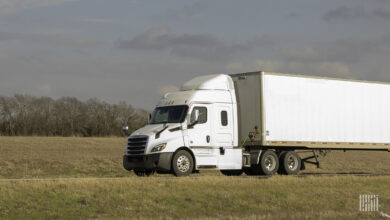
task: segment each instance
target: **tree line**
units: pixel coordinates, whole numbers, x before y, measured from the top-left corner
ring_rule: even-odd
[[[12,97],[8,97],[0,96],[0,135],[5,136],[29,136],[33,135],[42,136],[79,136],[83,137],[98,136],[123,136],[122,125],[128,125],[130,132],[134,131],[147,123],[148,119],[148,112],[144,110],[134,108],[125,102],[120,102],[117,104],[111,104],[95,99],[90,99],[86,101],[81,101],[73,97],[65,97],[58,99],[53,99],[49,97],[36,97],[17,94]]]

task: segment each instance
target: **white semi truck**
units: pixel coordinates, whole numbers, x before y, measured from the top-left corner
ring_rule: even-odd
[[[320,165],[320,160],[331,150],[375,150],[390,151],[390,83],[385,83],[263,72],[253,72],[229,75],[222,74],[201,76],[193,79],[184,84],[179,91],[165,94],[151,115],[149,124],[129,135],[123,158],[123,165],[126,170],[133,171],[140,176],[152,174],[156,171],[160,173],[172,173],[177,176],[185,176],[202,169],[217,169],[226,175],[271,175],[276,173],[297,174],[308,163]],[[298,151],[309,151],[314,155],[302,159]]]

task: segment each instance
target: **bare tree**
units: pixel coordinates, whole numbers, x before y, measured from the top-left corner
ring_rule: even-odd
[[[26,95],[17,94],[13,97],[4,97],[0,96],[0,135],[31,135],[54,136],[122,136],[121,127],[128,123],[131,132],[146,124],[148,112],[134,108],[125,102],[121,102],[117,104],[111,104],[94,99],[83,102],[73,97],[66,97],[55,100],[48,97],[44,97],[38,98]]]

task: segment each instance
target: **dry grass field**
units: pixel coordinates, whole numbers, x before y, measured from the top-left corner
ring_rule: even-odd
[[[108,138],[89,138],[67,137],[0,137],[0,178],[43,178],[66,177],[124,177],[133,175],[123,169],[122,164],[122,157],[126,142],[126,138],[120,138],[116,137]],[[335,174],[339,173],[348,174],[390,174],[390,152],[346,151],[332,151],[325,159],[319,169],[312,165],[306,165],[307,169],[301,174],[318,174],[322,173]],[[219,172],[211,171],[203,171],[199,175],[220,175]]]
[[[162,219],[193,218],[204,218],[237,219],[242,218],[265,219],[269,218],[276,219],[360,219],[380,218],[379,213],[367,213],[359,212],[359,194],[378,194],[380,198],[381,210],[386,213],[390,213],[390,190],[388,177],[310,177],[304,178],[276,176],[268,179],[213,176],[204,176],[194,178],[163,178],[159,177],[141,178],[128,178],[113,180],[70,180],[8,183],[0,182],[0,217],[14,219],[25,218],[29,219],[84,218],[158,218]]]
[[[73,138],[51,137],[0,137],[0,179],[90,177],[127,177],[116,179],[95,179],[91,178],[31,181],[0,181],[0,218],[11,219],[96,218],[100,219],[123,218],[145,218],[174,219],[178,218],[235,219],[241,218],[252,219],[368,219],[384,218],[376,212],[371,213],[359,212],[359,194],[379,194],[380,210],[390,215],[390,176],[373,176],[369,177],[352,175],[316,176],[312,174],[390,174],[390,152],[370,152],[358,151],[330,153],[319,170],[309,164],[301,176],[274,176],[270,178],[246,177],[225,177],[215,171],[203,171],[188,178],[176,178],[169,175],[157,175],[147,178],[140,178],[122,169],[122,154],[126,142],[126,138]]]
[[[0,137],[0,178],[25,178],[70,177],[114,177],[122,177],[128,174],[122,167],[122,157],[124,148],[126,144],[126,138],[94,138],[50,137]]]

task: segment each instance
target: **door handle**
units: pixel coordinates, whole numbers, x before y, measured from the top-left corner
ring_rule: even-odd
[[[207,143],[210,143],[210,136],[208,135],[207,134],[206,139]]]

